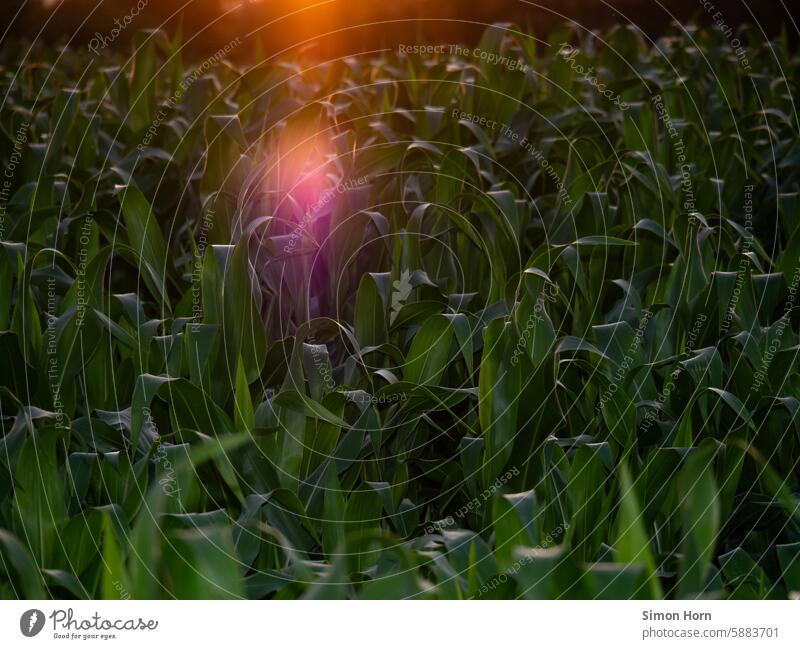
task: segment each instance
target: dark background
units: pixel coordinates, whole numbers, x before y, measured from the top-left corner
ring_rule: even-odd
[[[161,26],[173,33],[181,22],[185,41],[191,38],[189,48],[196,54],[211,53],[237,36],[261,40],[265,54],[272,55],[297,46],[311,47],[322,56],[336,56],[415,42],[475,43],[487,22],[516,22],[542,36],[569,19],[593,30],[619,23],[634,23],[653,36],[664,33],[674,18],[682,22],[712,23],[712,19],[699,0],[541,0],[532,3],[519,0],[329,0],[148,0],[147,6],[115,40],[112,47],[127,47],[137,29]],[[71,42],[76,46],[84,47],[96,32],[109,37],[116,18],[122,21],[138,0],[0,0],[7,27],[4,43],[21,38],[50,42]],[[759,24],[772,37],[786,24],[789,35],[796,41],[797,30],[789,15],[799,3],[795,0],[711,0],[728,25]]]

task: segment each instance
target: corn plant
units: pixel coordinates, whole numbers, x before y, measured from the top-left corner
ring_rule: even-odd
[[[302,55],[266,61],[242,39],[236,57],[190,62],[179,37],[152,30],[137,35],[132,51],[105,52],[102,61],[74,48],[4,46],[0,53],[0,157],[3,161],[0,232],[0,595],[10,598],[600,598],[787,597],[800,590],[800,390],[797,288],[800,277],[800,143],[794,99],[800,62],[785,36],[768,41],[755,29],[739,30],[747,59],[719,29],[677,29],[654,42],[628,26],[593,36],[566,26],[540,42],[516,26],[489,27],[477,47],[426,55],[404,52],[321,61]]]

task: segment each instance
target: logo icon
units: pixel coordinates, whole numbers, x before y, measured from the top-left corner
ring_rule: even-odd
[[[401,308],[413,289],[411,282],[411,274],[409,269],[403,270],[399,279],[393,282],[393,290],[391,298],[390,323],[393,323],[399,313]]]
[[[41,631],[45,623],[45,615],[41,610],[35,609],[31,609],[24,612],[20,619],[20,629],[23,635],[27,637],[34,637]]]

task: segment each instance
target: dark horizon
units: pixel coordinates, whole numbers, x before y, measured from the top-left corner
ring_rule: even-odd
[[[750,23],[770,37],[780,34],[783,0],[764,0],[757,3],[738,1],[667,0],[645,6],[638,0],[544,0],[534,3],[517,0],[497,0],[489,6],[476,6],[469,2],[431,2],[424,0],[396,0],[389,5],[368,6],[344,0],[255,2],[238,3],[233,0],[197,0],[161,2],[138,0],[144,8],[136,13],[137,0],[67,0],[45,9],[44,2],[26,3],[22,0],[3,0],[4,14],[15,17],[9,26],[7,36],[51,44],[70,42],[74,46],[104,37],[114,49],[129,47],[133,34],[142,29],[161,28],[173,35],[180,28],[189,51],[198,55],[210,53],[229,42],[231,33],[255,39],[267,57],[307,48],[319,56],[330,57],[361,53],[411,42],[476,44],[486,26],[497,22],[514,23],[543,39],[568,21],[588,30],[602,30],[619,23],[635,25],[652,38],[664,34],[675,20],[682,24],[714,25],[717,20],[734,27]],[[113,38],[114,30],[123,24],[130,25]]]

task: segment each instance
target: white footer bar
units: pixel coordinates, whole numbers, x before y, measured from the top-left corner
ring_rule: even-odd
[[[0,602],[0,645],[4,647],[85,646],[102,645],[113,647],[221,647],[248,646],[254,641],[265,647],[389,649],[436,645],[483,649],[505,645],[526,647],[575,646],[624,648],[654,646],[800,648],[800,601],[711,601],[669,602],[627,601],[402,601],[398,602],[286,601],[126,601],[8,601]]]

